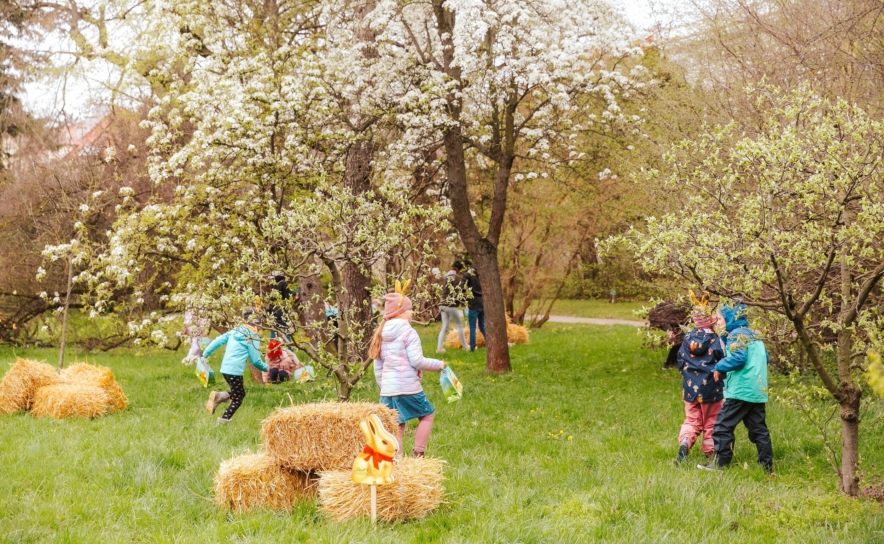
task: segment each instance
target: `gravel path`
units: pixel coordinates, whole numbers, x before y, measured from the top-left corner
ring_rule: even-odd
[[[568,316],[564,316],[550,315],[548,322],[579,324],[606,325],[624,325],[642,327],[646,325],[644,321],[617,319],[593,318],[588,318]]]

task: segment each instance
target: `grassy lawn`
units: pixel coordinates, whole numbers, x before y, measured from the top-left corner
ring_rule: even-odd
[[[593,318],[625,319],[634,320],[641,320],[632,313],[651,303],[645,302],[618,302],[612,305],[609,300],[595,299],[583,299],[579,300],[568,299],[556,301],[550,314],[556,315]],[[533,313],[538,308],[532,308],[529,314]]]
[[[212,475],[222,460],[259,447],[260,422],[276,406],[288,403],[289,392],[297,403],[335,397],[329,381],[321,381],[305,386],[249,387],[247,400],[230,425],[220,428],[202,409],[207,394],[188,368],[178,363],[184,353],[124,351],[86,356],[90,362],[112,366],[131,400],[129,410],[92,421],[36,419],[26,414],[0,417],[0,542],[131,543],[256,542],[526,542],[884,542],[884,511],[874,502],[844,499],[825,460],[821,440],[801,416],[773,402],[767,410],[775,447],[777,479],[769,479],[754,463],[754,448],[739,428],[734,468],[722,474],[675,467],[676,438],[683,414],[678,374],[660,369],[662,354],[642,350],[634,328],[549,325],[532,333],[532,345],[513,347],[514,374],[490,377],[482,371],[484,353],[448,352],[445,356],[467,387],[463,401],[445,405],[434,373],[423,381],[438,414],[427,454],[447,459],[447,504],[428,519],[373,528],[367,522],[330,523],[308,502],[289,514],[262,512],[234,516],[211,503]],[[884,435],[879,411],[864,420],[861,456],[866,471],[884,465]],[[358,399],[377,399],[377,388],[368,382],[353,394]],[[54,359],[52,350],[18,350],[18,355]],[[434,326],[422,330],[425,352],[431,353]],[[4,348],[0,361],[11,361],[12,351]],[[695,450],[691,467],[703,458]]]

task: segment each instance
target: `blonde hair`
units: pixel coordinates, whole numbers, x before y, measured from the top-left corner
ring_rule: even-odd
[[[374,333],[371,340],[369,347],[368,354],[369,358],[374,359],[380,358],[381,353],[382,333],[386,320],[382,320],[380,324]]]

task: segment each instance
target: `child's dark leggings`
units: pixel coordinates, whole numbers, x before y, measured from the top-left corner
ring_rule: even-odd
[[[235,376],[226,374],[222,374],[230,389],[230,404],[222,417],[223,419],[230,420],[242,403],[246,394],[244,387],[244,383],[243,376]]]

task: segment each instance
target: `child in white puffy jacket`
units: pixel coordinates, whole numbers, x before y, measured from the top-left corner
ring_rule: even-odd
[[[399,293],[389,293],[383,297],[384,307],[383,320],[374,334],[369,350],[369,356],[373,358],[375,378],[380,388],[380,402],[399,412],[399,441],[401,445],[407,421],[417,418],[419,422],[416,432],[413,453],[415,457],[423,457],[431,431],[434,417],[434,408],[427,398],[420,383],[422,370],[441,371],[446,367],[443,361],[424,357],[419,336],[410,324],[413,315],[412,304],[409,298]]]

